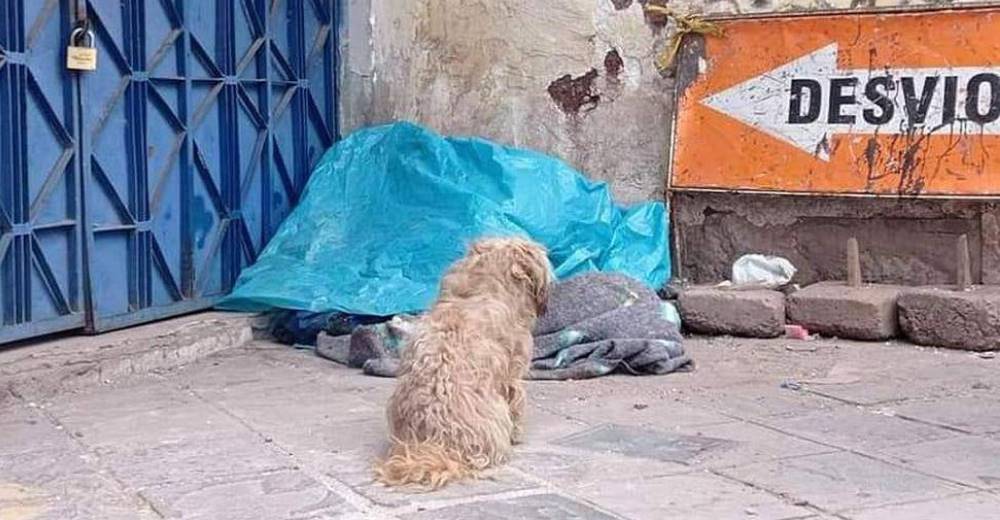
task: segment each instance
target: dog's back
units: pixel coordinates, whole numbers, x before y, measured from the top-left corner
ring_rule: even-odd
[[[389,402],[388,415],[392,444],[387,458],[375,465],[376,477],[388,485],[416,484],[436,488],[505,460],[518,433],[524,406],[523,378],[530,360],[533,341],[531,331],[548,298],[551,270],[543,247],[523,239],[504,238],[480,240],[443,277],[439,299],[429,313],[422,317],[413,341],[404,348],[397,387]]]
[[[520,378],[522,374],[514,373],[511,355],[497,339],[498,328],[492,314],[506,312],[502,304],[478,301],[470,305],[458,304],[434,308],[404,353],[398,385],[389,403],[388,415],[393,444],[390,456],[375,468],[380,480],[391,485],[417,484],[437,488],[450,481],[468,476],[504,460],[510,451],[513,422],[504,393],[508,378]]]

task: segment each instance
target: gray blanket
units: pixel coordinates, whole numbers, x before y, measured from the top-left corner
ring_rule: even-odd
[[[635,374],[664,374],[694,366],[683,350],[676,312],[670,303],[661,301],[657,294],[639,282],[617,274],[592,273],[577,276],[556,284],[551,294],[547,313],[539,319],[535,331],[535,345],[530,377],[534,379],[586,379],[620,371]],[[316,352],[321,356],[362,370],[369,375],[394,377],[398,369],[399,356],[414,328],[419,326],[419,317],[398,316],[387,322],[359,327],[349,336],[330,336],[323,333],[318,339]]]

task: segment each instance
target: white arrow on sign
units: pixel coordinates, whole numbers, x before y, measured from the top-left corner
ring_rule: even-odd
[[[825,161],[829,161],[829,138],[835,134],[900,134],[914,132],[952,134],[1000,134],[1000,67],[961,67],[839,70],[837,66],[838,45],[832,44],[701,100],[705,105],[805,151]]]

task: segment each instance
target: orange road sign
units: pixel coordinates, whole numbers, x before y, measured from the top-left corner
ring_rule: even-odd
[[[726,35],[706,38],[700,51],[689,43],[681,60],[670,187],[679,190],[733,190],[804,193],[918,196],[1000,196],[1000,8],[966,10],[760,18],[719,21]]]

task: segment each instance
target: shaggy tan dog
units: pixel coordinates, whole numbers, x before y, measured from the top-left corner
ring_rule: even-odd
[[[483,239],[471,247],[467,255],[452,266],[442,279],[439,299],[419,323],[414,338],[403,351],[398,382],[388,405],[388,420],[392,443],[387,458],[375,464],[376,479],[388,485],[417,485],[435,489],[457,479],[474,476],[483,469],[506,461],[519,436],[526,399],[522,379],[527,373],[533,349],[532,332],[537,316],[544,312],[552,276],[545,249],[529,240],[512,238]]]

